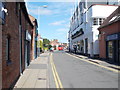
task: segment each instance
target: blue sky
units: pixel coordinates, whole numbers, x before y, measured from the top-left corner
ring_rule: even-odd
[[[54,39],[58,39],[60,43],[61,42],[67,42],[67,34],[69,30],[69,25],[71,14],[71,12],[74,8],[74,3],[72,2],[28,2],[26,3],[29,14],[30,14],[35,17],[38,21],[39,25],[39,29],[38,27],[39,32],[43,38],[48,38],[49,40]],[[46,8],[40,7],[44,5],[45,5],[49,6]]]

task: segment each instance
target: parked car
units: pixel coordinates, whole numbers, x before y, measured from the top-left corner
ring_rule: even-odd
[[[59,52],[61,50],[63,50],[63,46],[61,45],[59,45],[58,48]]]

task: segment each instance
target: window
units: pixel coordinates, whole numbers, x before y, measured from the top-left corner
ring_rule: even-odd
[[[6,43],[6,56],[7,64],[9,64],[11,62],[10,57],[10,36],[7,36]]]
[[[94,18],[93,21],[93,25],[98,25],[98,18]]]
[[[112,60],[113,56],[113,43],[114,42],[110,41],[108,43],[108,58],[111,58]]]
[[[99,18],[99,25],[101,25],[105,19],[103,18]]]
[[[101,25],[105,19],[103,18],[93,18],[93,25]]]
[[[80,13],[82,10],[82,2],[79,3]]]
[[[83,12],[81,15],[81,25],[83,22]]]

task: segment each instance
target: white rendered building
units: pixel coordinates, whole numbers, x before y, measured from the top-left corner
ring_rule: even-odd
[[[79,4],[76,9],[71,19],[70,24],[69,39],[68,37],[69,45],[69,49],[70,51],[74,51],[74,45],[78,46],[77,47],[77,52],[83,54],[90,55],[92,57],[98,56],[99,54],[99,43],[98,38],[99,32],[97,28],[103,23],[104,19],[106,19],[112,12],[116,10],[118,6],[113,5],[109,5],[109,3],[107,2],[87,2],[87,0],[83,0],[82,2],[79,2]]]

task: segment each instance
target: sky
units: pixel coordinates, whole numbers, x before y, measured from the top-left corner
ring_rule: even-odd
[[[39,33],[42,37],[43,38],[48,38],[50,40],[54,39],[58,39],[60,41],[58,42],[64,43],[68,42],[68,33],[70,24],[68,23],[70,23],[70,19],[72,14],[73,9],[74,11],[75,3],[73,2],[26,2],[27,9],[29,14],[36,18],[38,21],[38,29]],[[47,5],[48,7],[46,8],[42,7],[43,5]]]

